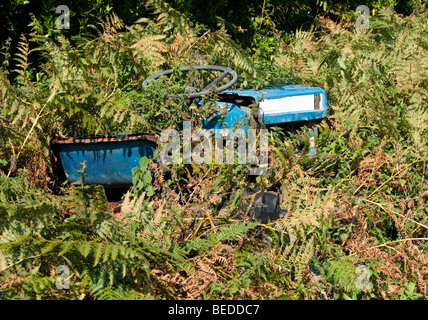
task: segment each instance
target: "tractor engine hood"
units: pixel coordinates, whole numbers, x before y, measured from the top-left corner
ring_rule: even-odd
[[[271,88],[260,90],[242,89],[244,90],[228,90],[223,92],[220,96],[220,101],[231,102],[231,112],[235,106],[241,107],[243,103],[247,105],[258,105],[258,121],[266,125],[313,120],[327,117],[327,96],[326,91],[320,88],[295,85],[288,85],[277,88]]]

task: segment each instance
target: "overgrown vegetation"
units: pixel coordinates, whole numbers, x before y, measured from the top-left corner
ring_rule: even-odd
[[[191,10],[159,0],[146,0],[146,9],[151,15],[127,24],[113,12],[109,12],[90,34],[80,33],[70,36],[33,16],[27,33],[22,33],[15,48],[10,40],[3,43],[3,62],[0,80],[0,299],[426,299],[428,295],[428,204],[428,77],[428,46],[427,13],[423,2],[412,2],[414,10],[407,16],[398,15],[389,3],[376,2],[368,30],[355,28],[356,13],[349,10],[333,11],[339,20],[326,13],[317,15],[309,30],[281,31],[267,10],[257,21],[252,46],[246,47],[229,34],[226,20],[218,19],[216,29],[189,19]],[[179,78],[178,66],[212,64],[229,66],[238,72],[240,88],[260,88],[291,83],[324,88],[328,92],[329,110],[328,119],[318,126],[317,156],[293,152],[293,145],[298,142],[299,134],[285,135],[280,128],[271,128],[269,139],[269,170],[267,176],[251,179],[246,165],[195,165],[177,164],[159,169],[152,160],[143,157],[133,173],[134,186],[125,193],[119,208],[108,202],[104,187],[85,184],[85,164],[80,171],[81,179],[72,185],[59,180],[57,164],[50,143],[54,138],[98,134],[145,132],[159,133],[190,118],[190,111],[183,109],[184,102],[167,96],[190,85],[201,87],[204,80],[192,72],[184,82],[156,82],[151,89],[141,90],[142,81],[154,72],[175,68],[174,77]],[[262,224],[251,219],[242,204],[252,204],[252,197],[233,191],[242,188],[278,192],[281,206],[286,212],[277,220]],[[56,289],[57,269],[61,264],[70,268],[70,290]],[[358,285],[357,266],[367,266],[369,286]],[[211,109],[207,100],[206,108],[196,115],[207,115]],[[228,199],[228,207],[221,206]]]

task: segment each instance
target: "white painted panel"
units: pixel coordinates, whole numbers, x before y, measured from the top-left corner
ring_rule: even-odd
[[[283,113],[287,112],[302,111],[314,111],[314,96],[312,93],[311,95],[307,95],[293,96],[276,99],[271,99],[262,101],[259,106],[262,111],[266,114]],[[319,105],[322,106],[322,97]]]

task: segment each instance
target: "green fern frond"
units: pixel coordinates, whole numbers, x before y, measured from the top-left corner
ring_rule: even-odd
[[[239,221],[229,225],[225,225],[218,228],[219,229],[217,233],[211,233],[209,240],[213,245],[221,243],[232,240],[237,240],[245,236],[249,230],[260,224],[256,222],[248,223]]]
[[[29,43],[27,39],[24,34],[21,34],[20,40],[18,43],[17,49],[19,52],[15,54],[16,68],[14,71],[19,74],[18,75],[17,80],[21,85],[27,85],[29,81],[28,77],[26,73],[28,67],[30,63],[29,64],[28,58],[30,50],[29,49]]]

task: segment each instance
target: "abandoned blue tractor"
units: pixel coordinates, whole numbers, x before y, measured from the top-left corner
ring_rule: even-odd
[[[327,96],[325,91],[319,88],[296,85],[290,85],[274,88],[267,88],[262,90],[232,89],[238,78],[236,72],[229,68],[217,66],[194,66],[180,68],[180,72],[186,72],[193,68],[199,71],[218,72],[222,74],[198,92],[187,91],[183,94],[189,103],[198,103],[202,97],[215,93],[218,101],[217,106],[225,112],[215,113],[209,118],[203,120],[203,128],[220,132],[224,129],[235,129],[238,122],[244,131],[257,125],[267,128],[274,126],[279,126],[287,130],[299,128],[303,126],[312,127],[327,116]],[[150,158],[154,153],[157,147],[158,137],[150,133],[138,133],[134,134],[110,136],[91,136],[65,139],[55,141],[55,147],[68,181],[75,182],[80,178],[80,174],[75,170],[82,168],[81,162],[86,162],[85,177],[85,184],[99,184],[107,187],[124,186],[132,186],[132,169],[139,166],[140,158],[144,156]],[[142,83],[143,90],[147,90],[147,84],[163,76],[170,76],[174,70],[167,70],[151,76]],[[311,145],[310,153],[316,152],[315,146]],[[224,81],[228,81],[225,85],[218,86]]]

